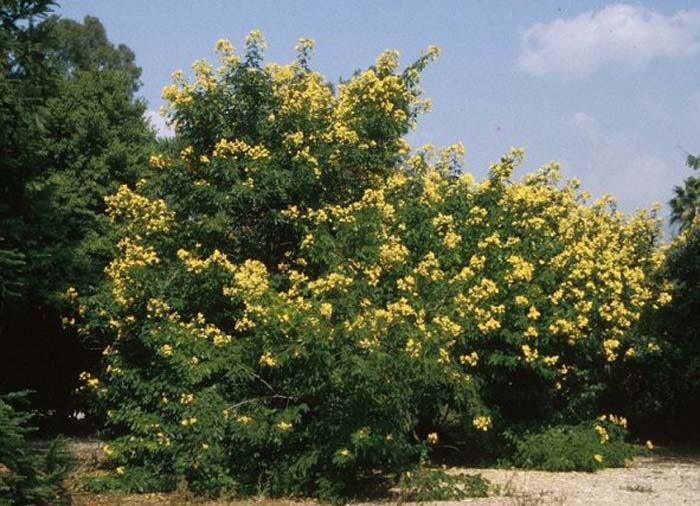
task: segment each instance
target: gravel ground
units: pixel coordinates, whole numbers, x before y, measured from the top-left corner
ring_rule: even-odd
[[[458,503],[442,503],[443,506],[450,504],[465,504],[482,506],[572,506],[576,505],[615,506],[631,505],[638,506],[661,506],[700,505],[700,455],[660,454],[647,458],[638,458],[626,468],[608,469],[594,473],[557,473],[534,471],[492,469],[476,470],[493,483],[502,486],[503,496],[469,500]]]
[[[681,452],[668,449],[656,449],[652,457],[638,458],[626,468],[608,469],[594,473],[553,473],[549,472],[500,469],[455,469],[454,472],[480,473],[500,489],[500,494],[486,498],[449,502],[431,503],[440,506],[470,505],[475,506],[570,506],[578,505],[595,506],[674,506],[687,505],[700,506],[700,452]],[[196,500],[176,494],[116,495],[83,494],[76,492],[71,503],[76,506],[142,506],[161,505],[182,506],[193,504],[204,506],[241,506],[247,504],[262,506],[314,505],[314,501],[296,501],[256,499],[241,501],[208,501]],[[71,445],[80,461],[93,460],[100,454],[97,442],[77,442]],[[384,505],[392,504],[389,500]]]

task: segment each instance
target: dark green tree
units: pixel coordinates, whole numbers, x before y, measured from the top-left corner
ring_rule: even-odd
[[[123,44],[116,46],[109,41],[104,27],[97,17],[86,16],[82,23],[68,19],[55,19],[56,23],[53,29],[56,44],[52,55],[65,71],[69,72],[90,70],[95,71],[116,71],[124,75],[131,85],[133,91],[137,91],[142,70],[135,62],[135,54],[129,47]]]
[[[683,186],[674,186],[674,196],[669,203],[671,208],[671,223],[678,225],[681,231],[687,229],[700,214],[700,179],[690,175],[684,182]],[[693,170],[700,170],[700,157],[688,154],[687,158],[686,165]]]
[[[109,222],[103,216],[105,196],[115,192],[121,183],[134,184],[147,161],[148,153],[156,137],[144,117],[145,103],[136,97],[141,69],[135,64],[133,51],[123,45],[115,46],[107,39],[104,27],[95,17],[86,17],[83,23],[50,16],[51,2],[10,2],[3,9],[3,79],[0,85],[9,91],[0,97],[3,122],[0,128],[2,176],[0,222],[0,301],[2,314],[0,332],[0,392],[29,387],[38,391],[36,406],[69,409],[65,402],[77,379],[77,373],[93,361],[92,354],[81,345],[72,329],[61,327],[62,294],[70,286],[80,290],[95,283],[115,248]]]
[[[674,384],[674,395],[666,400],[678,425],[677,430],[684,437],[699,437],[696,429],[700,423],[700,227],[696,220],[686,231],[685,240],[674,248],[669,257],[667,266],[669,277],[675,281],[676,287],[673,303],[668,307],[663,319],[664,325],[668,332],[672,355],[672,368],[676,380]]]
[[[134,184],[146,166],[148,151],[154,142],[154,133],[144,119],[145,102],[134,98],[141,69],[135,66],[133,53],[125,46],[114,47],[106,38],[104,28],[96,18],[86,17],[83,25],[71,20],[56,20],[54,25],[55,49],[53,54],[64,73],[58,83],[58,94],[47,101],[48,113],[45,140],[45,170],[26,184],[28,211],[32,219],[27,241],[30,252],[28,258],[35,296],[40,304],[58,304],[57,298],[69,286],[83,287],[94,283],[111,255],[114,243],[110,235],[110,227],[104,215],[104,197],[115,192],[120,183]]]
[[[28,411],[17,409],[17,404],[26,401],[26,393],[17,393],[0,397],[0,504],[9,506],[16,505],[57,505],[66,503],[64,483],[70,463],[70,459],[66,451],[64,442],[60,440],[53,441],[45,452],[27,445],[27,437],[33,430],[30,424],[32,416]]]
[[[25,281],[25,253],[22,246],[24,226],[23,216],[25,207],[24,186],[27,179],[40,170],[46,117],[47,117],[46,98],[52,94],[56,77],[56,70],[48,58],[51,23],[46,19],[55,2],[48,0],[25,1],[17,0],[0,3],[0,315],[4,315],[10,302],[20,298]]]
[[[700,178],[689,176],[682,186],[674,186],[674,198],[669,202],[671,209],[671,223],[678,226],[679,234],[672,243],[664,265],[660,273],[673,283],[672,302],[661,309],[657,316],[648,322],[659,341],[662,354],[649,360],[639,362],[636,367],[630,368],[626,377],[619,380],[618,384],[623,390],[616,395],[617,403],[622,398],[632,425],[641,435],[661,440],[685,441],[698,439],[697,427],[700,421],[700,190]],[[700,169],[700,157],[688,155],[686,165],[695,171]]]

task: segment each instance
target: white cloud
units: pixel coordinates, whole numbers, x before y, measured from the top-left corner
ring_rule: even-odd
[[[173,129],[167,125],[165,118],[157,111],[151,110],[147,110],[144,114],[145,117],[150,123],[157,132],[158,137],[165,138],[172,137],[175,135]]]
[[[628,212],[641,207],[647,207],[654,202],[665,204],[671,196],[671,187],[682,179],[683,169],[680,157],[674,150],[664,150],[658,153],[652,153],[637,137],[609,131],[594,117],[584,112],[579,112],[568,118],[567,122],[570,126],[573,144],[569,156],[568,168],[571,173],[582,180],[583,187],[592,191],[594,195],[599,196],[609,192],[619,199],[621,209]]]
[[[597,120],[593,117],[584,112],[576,112],[571,119],[571,122],[575,128],[583,133],[590,141],[594,142],[598,140],[599,129]]]
[[[605,65],[616,65],[634,69],[642,68],[657,58],[673,58],[693,56],[700,52],[700,10],[684,10],[668,16],[640,6],[625,4],[613,4],[595,12],[586,12],[572,18],[558,18],[548,23],[536,23],[523,34],[521,52],[517,61],[518,68],[538,76],[555,75],[568,78],[579,78],[589,76]]]

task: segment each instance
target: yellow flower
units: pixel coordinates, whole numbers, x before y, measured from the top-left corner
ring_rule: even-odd
[[[121,476],[125,474],[125,467],[123,466],[118,466],[115,471],[116,471],[117,475],[119,475]]]
[[[149,161],[149,165],[154,168],[163,168],[166,166],[167,162],[166,157],[162,154],[154,154],[150,156]]]
[[[302,241],[300,246],[302,247],[300,248],[306,248],[313,244],[314,240],[314,237],[312,233],[308,233]]]
[[[478,364],[479,358],[479,357],[478,353],[474,351],[469,354],[461,355],[459,358],[460,363],[464,365],[468,365],[472,367],[474,367]]]
[[[281,421],[275,425],[282,431],[285,432],[291,430],[293,426],[292,423],[291,423],[284,421]]]
[[[534,349],[534,351],[529,345],[525,344],[521,346],[521,349],[525,358],[526,362],[530,363],[535,361],[538,358],[539,354],[538,350]]]
[[[528,311],[527,316],[529,319],[536,320],[540,317],[541,313],[539,312],[535,306],[531,306]]]
[[[274,367],[277,363],[277,361],[275,357],[269,352],[264,352],[261,356],[259,360],[259,364],[265,365],[269,367]]]
[[[672,301],[672,296],[667,292],[661,292],[658,297],[657,301],[659,305],[666,305]]]
[[[528,304],[529,303],[528,298],[522,295],[517,295],[514,300],[515,304],[519,306],[524,306]]]
[[[596,462],[601,463],[603,462],[603,456],[600,454],[594,454],[593,457]]]
[[[322,303],[319,308],[319,313],[324,317],[330,319],[332,315],[333,311],[333,307],[332,304],[328,303]]]
[[[492,422],[490,416],[479,415],[474,418],[472,422],[473,426],[478,430],[484,431],[488,431],[491,426]]]
[[[417,341],[412,338],[409,338],[405,346],[405,350],[412,358],[417,358],[420,354],[422,347],[421,343]]]
[[[654,445],[651,440],[647,440],[646,443],[646,445],[649,450],[653,450],[654,449]]]
[[[432,445],[434,445],[438,443],[438,435],[436,432],[432,432],[427,435],[427,442]]]
[[[527,328],[523,334],[526,337],[536,337],[538,336],[538,332],[536,328],[531,326]]]
[[[597,425],[596,424],[595,429],[600,439],[600,443],[603,444],[607,443],[609,440],[609,435],[605,427],[599,426],[601,425]]]
[[[228,54],[228,53],[232,53],[234,49],[233,46],[229,40],[223,38],[219,38],[216,43],[215,48],[216,52]]]
[[[79,375],[79,379],[85,383],[86,387],[94,390],[98,388],[100,383],[99,379],[93,376],[88,372],[84,371]]]
[[[452,231],[448,231],[445,235],[443,240],[443,244],[449,249],[455,248],[462,238],[458,233]]]
[[[508,258],[508,261],[511,266],[511,272],[505,277],[510,284],[518,281],[529,281],[533,278],[534,266],[521,257],[516,255],[513,255]]]

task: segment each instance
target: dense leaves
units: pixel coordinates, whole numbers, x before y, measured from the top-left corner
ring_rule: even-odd
[[[685,180],[683,186],[674,186],[674,198],[669,202],[671,209],[671,223],[678,225],[681,231],[685,230],[691,226],[698,218],[698,214],[700,209],[700,179],[694,176],[690,176]],[[688,155],[686,163],[689,168],[696,170],[700,169],[700,158],[693,155]]]
[[[622,467],[633,457],[643,452],[638,448],[626,442],[627,433],[626,426],[626,419],[603,415],[594,422],[584,422],[577,425],[565,425],[550,428],[539,433],[523,435],[516,443],[516,450],[512,462],[520,467],[553,471],[593,471],[607,467]]]
[[[674,300],[660,312],[652,323],[657,334],[662,337],[662,349],[658,357],[642,361],[634,368],[628,370],[626,376],[618,379],[623,395],[623,403],[628,406],[628,412],[636,427],[659,438],[674,442],[687,441],[697,441],[698,435],[696,428],[700,422],[700,232],[696,222],[672,241],[664,269],[665,275],[675,283]]]
[[[143,170],[155,135],[143,117],[145,105],[134,97],[141,69],[134,64],[134,54],[124,46],[115,47],[107,40],[104,29],[96,18],[87,17],[83,23],[49,16],[52,3],[44,1],[3,2],[1,13],[0,138],[0,345],[0,392],[23,387],[37,389],[36,406],[57,409],[66,415],[69,393],[76,385],[77,372],[96,360],[81,347],[72,328],[62,328],[60,316],[63,304],[60,296],[68,286],[94,286],[100,282],[104,268],[115,252],[113,231],[104,213],[104,198],[124,183],[134,184]]]
[[[50,24],[45,19],[53,3],[49,1],[26,2],[17,0],[3,3],[0,7],[0,311],[7,311],[7,304],[19,297],[26,283],[25,261],[22,246],[23,235],[24,185],[27,178],[37,173],[41,160],[42,137],[45,131],[46,108],[44,98],[51,95],[56,73],[54,66],[47,59]]]
[[[43,505],[52,506],[66,503],[64,483],[70,464],[70,459],[66,452],[65,445],[61,440],[52,441],[47,448],[42,450],[30,446],[27,437],[32,431],[30,424],[31,415],[22,409],[18,410],[16,405],[26,403],[26,393],[17,393],[0,397],[0,503],[4,505]],[[27,408],[22,404],[21,408]]]
[[[119,231],[118,256],[107,266],[108,282],[99,290],[83,294],[69,288],[65,297],[76,300],[85,336],[103,341],[103,368],[82,374],[83,389],[106,415],[112,473],[104,479],[152,489],[173,486],[183,477],[193,490],[206,494],[303,493],[326,497],[345,496],[379,481],[387,485],[442,446],[460,451],[503,443],[503,434],[551,424],[576,423],[598,417],[615,374],[660,350],[644,321],[672,297],[657,273],[664,260],[657,217],[646,210],[625,218],[608,198],[591,203],[576,181],[561,182],[556,164],[516,181],[512,174],[524,155],[516,148],[491,167],[488,178],[479,183],[460,169],[461,145],[438,151],[428,145],[411,154],[403,137],[427,102],[420,98],[419,73],[438,52],[434,49],[400,72],[396,52],[382,53],[374,65],[334,87],[308,67],[312,42],[300,40],[297,60],[288,65],[262,64],[263,38],[252,31],[240,56],[226,40],[217,44],[220,68],[198,60],[192,82],[179,71],[163,94],[171,103],[170,115],[182,143],[179,151],[152,155],[152,175],[107,197],[108,212]]]

